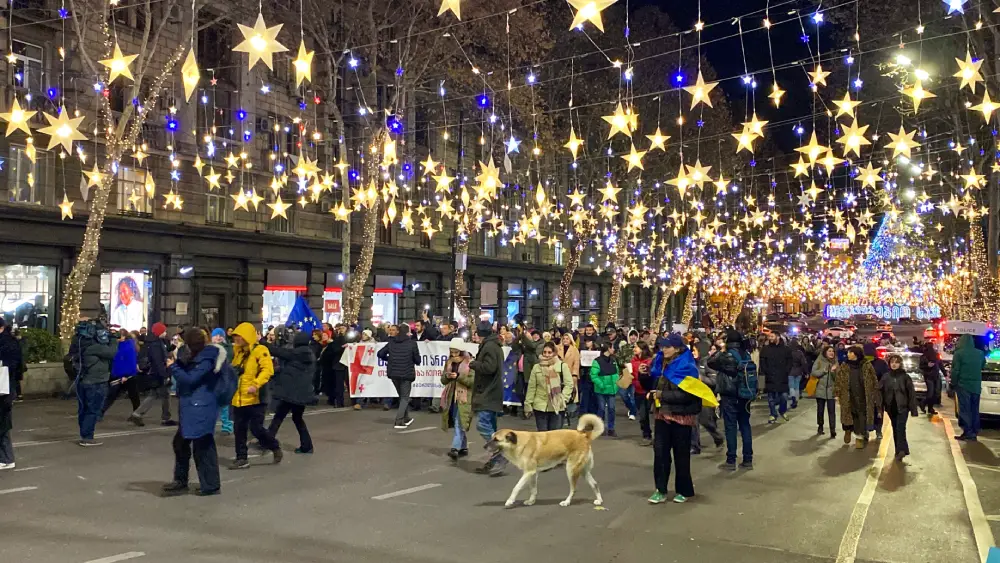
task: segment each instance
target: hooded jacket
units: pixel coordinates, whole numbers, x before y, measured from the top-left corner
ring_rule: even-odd
[[[813,364],[810,375],[818,379],[814,398],[830,400],[836,398],[835,387],[835,375],[837,368],[832,362],[823,356],[819,356]]]
[[[142,353],[148,361],[149,367],[145,375],[148,388],[158,388],[162,386],[168,377],[168,372],[166,364],[167,349],[165,343],[162,338],[156,336],[151,333],[147,333],[145,337]]]
[[[209,344],[193,358],[175,362],[170,368],[170,372],[176,383],[179,402],[179,423],[181,436],[185,439],[196,439],[213,433],[219,409],[215,391],[217,379],[227,360],[226,350],[216,344]]]
[[[600,395],[616,395],[618,392],[617,384],[619,373],[617,361],[614,356],[609,357],[602,354],[591,364],[590,375],[594,385],[594,393]]]
[[[106,344],[92,342],[82,350],[82,372],[79,382],[83,384],[105,384],[109,382],[111,371],[111,364],[117,354],[118,340],[112,339]]]
[[[503,394],[504,390],[503,373],[504,355],[498,336],[494,334],[489,334],[480,345],[475,359],[470,363],[470,367],[474,372],[472,407],[473,412],[485,411],[499,413],[503,411]]]
[[[112,362],[111,373],[112,379],[119,379],[136,375],[137,371],[137,358],[138,354],[136,342],[130,339],[119,343],[115,356]]]
[[[387,344],[378,351],[377,356],[379,360],[387,363],[387,378],[405,381],[416,381],[415,366],[421,364],[421,358],[417,342],[408,335],[399,334],[389,340]]]
[[[899,412],[908,412],[914,417],[918,416],[916,394],[913,382],[904,369],[890,370],[879,382],[879,390],[883,403],[884,408],[888,409],[894,403]]]
[[[274,374],[273,362],[267,346],[259,345],[256,330],[252,324],[244,322],[234,329],[233,334],[241,337],[246,343],[242,346],[234,346],[234,351],[232,363],[239,376],[238,387],[231,404],[236,407],[250,406],[260,404],[260,388],[268,382]],[[249,390],[250,386],[257,388],[252,394]]]
[[[984,352],[975,347],[972,335],[962,335],[959,339],[953,355],[951,375],[951,382],[953,386],[972,394],[980,394],[982,390],[982,372],[986,362]]]
[[[780,341],[776,344],[769,344],[763,347],[760,352],[759,369],[765,380],[765,393],[789,393],[788,377],[791,373],[792,361],[792,353],[788,345]]]
[[[316,367],[316,359],[311,345],[312,339],[309,333],[301,331],[294,336],[291,348],[273,346],[269,345],[268,349],[272,356],[280,360],[279,369],[272,380],[272,390],[274,398],[295,405],[307,405],[315,402],[315,398],[313,386],[313,377]]]

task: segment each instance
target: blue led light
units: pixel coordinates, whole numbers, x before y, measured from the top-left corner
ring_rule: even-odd
[[[245,120],[247,116],[247,112],[241,108],[237,111],[236,116],[238,120],[239,121],[243,121]]]

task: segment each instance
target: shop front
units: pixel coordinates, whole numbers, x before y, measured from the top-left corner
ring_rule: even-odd
[[[136,331],[149,326],[149,321],[154,311],[154,277],[150,270],[111,270],[101,272],[100,292],[101,306],[107,317],[110,326],[119,327],[128,331]]]
[[[525,310],[524,303],[524,285],[522,281],[511,281],[507,282],[506,318],[509,325],[514,325],[518,324],[518,319],[523,318],[522,315]]]
[[[482,281],[480,287],[480,306],[479,321],[484,320],[492,324],[497,321],[498,316],[499,298],[499,283],[495,281]]]
[[[403,292],[403,276],[389,275],[376,275],[372,298],[371,319],[372,325],[377,327],[383,324],[396,324],[398,320],[399,297]]]
[[[340,323],[343,319],[343,287],[344,275],[341,273],[327,273],[325,287],[323,297],[323,322],[333,325]]]
[[[36,328],[55,331],[55,315],[57,283],[57,268],[50,266],[8,265],[0,265],[0,315],[15,328]]]
[[[269,269],[266,273],[266,280],[263,295],[262,318],[262,329],[265,333],[269,326],[284,326],[295,304],[297,297],[306,293],[307,289],[307,271]]]

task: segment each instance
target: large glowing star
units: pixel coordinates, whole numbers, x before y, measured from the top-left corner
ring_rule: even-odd
[[[263,61],[269,69],[273,71],[273,53],[288,51],[286,47],[275,40],[282,27],[282,23],[272,27],[266,26],[262,13],[260,13],[253,27],[237,24],[239,29],[245,39],[232,50],[249,54],[249,64],[248,69],[252,69],[258,61]]]
[[[287,204],[278,196],[273,203],[269,203],[266,205],[272,209],[271,219],[274,219],[278,217],[287,218],[286,210],[292,206],[291,204]]]
[[[119,75],[131,81],[135,81],[129,66],[138,56],[139,54],[124,56],[117,42],[114,45],[112,58],[98,61],[99,63],[109,69],[109,74],[108,83],[113,82]]]
[[[603,33],[604,29],[601,12],[616,2],[618,0],[567,0],[572,7],[577,10],[572,21],[570,29],[582,27],[583,23],[588,21],[592,23]]]
[[[916,80],[913,86],[901,90],[902,94],[910,97],[914,106],[914,113],[918,112],[920,104],[923,100],[936,97],[936,95],[929,91],[924,89],[920,80]]]
[[[461,11],[460,0],[442,0],[438,14],[439,17],[449,11],[453,13],[457,19],[461,20]]]
[[[856,119],[851,125],[843,129],[843,136],[835,141],[844,145],[844,153],[845,157],[853,152],[856,156],[860,157],[860,151],[862,146],[872,144],[864,136],[869,126],[867,125],[859,126]]]
[[[911,155],[911,150],[920,146],[920,144],[914,141],[914,137],[916,130],[907,133],[901,124],[898,134],[889,133],[892,142],[887,146],[893,148],[893,158],[901,155],[909,158]]]
[[[72,152],[72,142],[78,140],[87,140],[86,136],[78,131],[78,129],[85,117],[69,118],[69,111],[64,106],[60,108],[58,117],[54,117],[47,113],[42,113],[49,123],[49,126],[40,129],[39,132],[50,136],[48,148],[50,150],[54,147],[61,144],[67,152]]]
[[[191,97],[196,90],[200,79],[200,70],[197,65],[194,49],[190,49],[181,68],[181,73],[185,96],[185,100],[189,102]]]
[[[659,126],[656,131],[653,135],[647,135],[647,137],[651,143],[650,150],[654,150],[658,149],[662,151],[666,150],[665,144],[670,138],[670,136],[663,135]]]
[[[64,198],[62,202],[58,206],[61,212],[62,220],[68,219],[73,219],[73,202],[69,200],[67,195],[65,193]]]
[[[312,81],[311,76],[311,65],[314,54],[314,51],[308,51],[303,40],[300,43],[296,58],[292,62],[296,75],[296,86],[298,87],[305,80]]]
[[[6,136],[9,137],[14,131],[21,130],[30,136],[31,132],[28,123],[29,119],[34,116],[37,112],[22,109],[17,99],[18,98],[14,98],[11,105],[9,113],[0,113],[0,119],[7,121]]]
[[[980,72],[980,68],[983,63],[983,59],[973,60],[971,53],[967,51],[966,60],[955,58],[960,70],[952,76],[961,79],[960,89],[968,86],[975,94],[977,82],[985,82]]]
[[[575,129],[571,128],[571,133],[568,142],[563,146],[567,149],[572,153],[574,161],[577,159],[579,148],[585,143],[576,136]]]
[[[630,154],[621,157],[628,162],[628,171],[631,171],[635,168],[644,169],[642,162],[642,158],[648,151],[637,151],[634,145],[631,146]]]
[[[695,108],[699,103],[703,103],[709,107],[713,107],[712,103],[709,96],[710,92],[718,85],[718,82],[705,83],[701,71],[699,70],[696,82],[693,86],[684,87],[684,90],[688,92],[692,95],[691,109]]]
[[[602,116],[602,119],[606,121],[611,127],[608,137],[609,140],[619,133],[623,134],[631,138],[631,122],[629,117],[623,109],[621,102],[619,102],[613,114],[608,116]]]

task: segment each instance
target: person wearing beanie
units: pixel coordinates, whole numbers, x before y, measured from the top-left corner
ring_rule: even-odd
[[[483,321],[478,324],[475,339],[480,345],[476,357],[469,366],[474,373],[473,392],[471,404],[475,417],[477,430],[484,439],[484,447],[488,448],[494,434],[497,430],[497,415],[503,411],[503,370],[504,356],[498,336],[494,334],[490,323]],[[486,463],[475,471],[493,475],[502,474],[508,463],[499,450],[495,448]]]
[[[756,374],[756,366],[745,349],[743,336],[735,330],[731,329],[725,333],[724,341],[717,351],[707,359],[707,367],[716,371],[716,390],[720,397],[720,409],[724,424],[724,433],[727,450],[725,462],[719,468],[731,471],[736,471],[737,431],[742,439],[742,460],[739,467],[745,470],[753,469],[752,431],[750,423],[751,399],[742,398],[738,390],[742,381],[745,387],[751,383],[745,378],[744,371]]]
[[[166,426],[177,426],[176,422],[172,420],[169,389],[170,383],[167,361],[168,354],[167,341],[167,327],[162,321],[153,324],[146,336],[138,360],[138,366],[144,380],[146,389],[151,390],[140,404],[132,413],[127,420],[137,426],[144,426],[143,417],[157,401],[161,404],[161,425]]]
[[[231,364],[233,357],[233,348],[224,330],[220,328],[215,328],[211,334],[211,339],[212,343],[221,347],[226,352],[226,361]],[[226,405],[219,409],[221,424],[221,431],[223,436],[227,436],[232,434],[234,430],[233,423],[231,419],[231,405]]]

